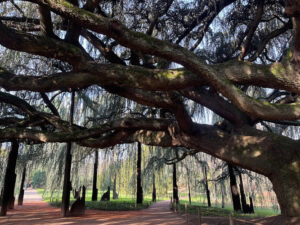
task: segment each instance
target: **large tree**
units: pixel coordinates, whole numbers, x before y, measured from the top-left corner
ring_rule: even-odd
[[[299,126],[300,105],[297,99],[300,92],[300,3],[296,0],[207,0],[199,1],[159,0],[102,1],[94,0],[27,0],[12,5],[4,0],[0,0],[0,44],[11,52],[26,52],[21,56],[29,60],[20,60],[14,64],[1,48],[0,86],[5,89],[0,91],[0,102],[14,109],[15,113],[1,112],[1,124],[0,141],[5,142],[13,139],[32,144],[47,142],[74,142],[78,145],[96,148],[104,148],[118,144],[139,142],[144,144],[168,147],[179,146],[190,149],[191,153],[204,152],[228,162],[267,176],[273,184],[283,216],[300,216],[300,148],[299,141],[283,135],[257,129],[262,124],[270,123]],[[54,97],[62,91],[88,89],[93,85],[97,85],[106,91],[129,99],[148,107],[163,109],[168,115],[158,113],[150,117],[136,113],[122,114],[113,120],[108,119],[92,127],[68,123],[66,119],[59,116],[47,94]],[[210,125],[196,123],[192,116],[191,102],[208,108],[225,120],[221,123]],[[35,92],[41,92],[42,100],[29,103],[21,94],[25,91],[36,97]],[[49,68],[32,73],[32,65],[37,59]],[[38,105],[43,100],[50,110],[43,111]],[[254,87],[265,95],[251,94]]]

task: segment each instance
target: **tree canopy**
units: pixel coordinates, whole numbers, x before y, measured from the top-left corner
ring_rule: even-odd
[[[144,144],[166,147],[183,147],[189,150],[187,155],[202,152],[266,176],[273,184],[283,216],[300,216],[300,147],[298,139],[273,128],[299,126],[300,112],[299,96],[300,92],[300,2],[296,0],[206,0],[199,1],[163,0],[68,0],[27,0],[20,2],[0,0],[0,38],[1,50],[0,79],[1,125],[0,142],[15,140],[28,144],[73,142],[82,147],[104,148],[124,143],[140,142]],[[93,113],[83,113],[77,106],[74,124],[69,124],[66,114],[58,110],[61,104],[70,104],[63,95],[74,90],[78,98],[77,105],[86,104]],[[203,122],[199,113],[203,107],[208,108],[221,118],[218,123],[209,125]],[[107,96],[100,106],[93,101],[100,96]]]

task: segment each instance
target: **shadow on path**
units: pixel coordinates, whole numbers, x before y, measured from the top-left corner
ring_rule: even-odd
[[[104,225],[186,225],[187,223],[184,216],[173,213],[169,209],[169,201],[165,201],[154,204],[147,209],[136,211],[113,211],[91,210],[86,210],[86,215],[82,217],[72,217],[62,218],[60,215],[60,209],[49,206],[46,202],[43,202],[41,196],[34,190],[26,190],[25,193],[23,206],[15,206],[15,210],[9,210],[6,217],[0,217],[0,224],[3,225],[81,225],[99,224]],[[257,219],[235,219],[235,225],[300,225],[300,218],[285,218],[279,216],[275,217],[269,217]],[[202,225],[229,225],[229,220],[225,217],[213,217],[206,216],[202,218]],[[197,216],[190,216],[190,221],[189,225],[199,225],[199,220]]]
[[[6,217],[0,217],[0,224],[11,225],[41,225],[45,224],[60,225],[87,225],[91,224],[112,225],[154,225],[160,224],[163,225],[185,225],[186,223],[184,219],[178,215],[175,214],[169,210],[169,201],[159,202],[154,204],[147,209],[136,211],[112,211],[90,210],[86,210],[86,215],[82,217],[72,217],[62,218],[60,215],[60,209],[49,206],[47,203],[43,202],[41,196],[34,190],[25,190],[24,205],[22,206],[16,206],[14,210],[9,210]]]

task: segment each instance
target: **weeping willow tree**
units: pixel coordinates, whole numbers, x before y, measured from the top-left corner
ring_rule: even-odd
[[[119,144],[140,142],[144,144],[165,147],[183,147],[193,154],[204,152],[225,161],[266,176],[272,182],[283,216],[300,216],[300,174],[299,137],[294,133],[299,129],[290,126],[299,126],[300,111],[299,101],[300,3],[296,0],[273,0],[267,1],[245,0],[183,1],[179,0],[163,1],[79,1],[34,0],[12,3],[4,0],[0,2],[0,29],[1,59],[0,76],[1,128],[0,139],[2,143],[14,139],[30,145],[45,143],[49,146],[60,146],[64,143],[72,142],[83,152],[91,152],[85,148],[107,148]],[[208,125],[208,121],[198,120],[192,113],[194,104],[204,106],[222,118],[219,123]],[[83,100],[78,100],[74,124],[68,124],[66,107],[70,90],[74,90]],[[150,115],[137,109],[135,102],[154,112]],[[104,95],[115,96],[116,101],[96,101]],[[113,113],[99,113],[98,108],[112,109]],[[82,114],[83,104],[87,104],[87,111]],[[53,155],[52,161],[56,159],[59,165],[60,159]]]

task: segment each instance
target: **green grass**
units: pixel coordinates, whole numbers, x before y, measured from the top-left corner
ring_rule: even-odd
[[[101,199],[102,193],[98,193],[98,201],[93,201],[91,199],[92,195],[92,191],[91,190],[87,190],[86,195],[86,209],[97,209],[101,210],[118,211],[138,210],[148,208],[151,204],[151,200],[149,197],[145,197],[143,203],[141,204],[136,204],[135,199],[123,197],[121,197],[118,199],[112,199],[111,195],[111,200],[108,202],[103,202],[99,201]],[[49,193],[44,193],[44,189],[37,189],[38,193],[43,196],[43,200],[47,202],[52,206],[56,207],[60,207],[61,205],[61,195],[58,199],[54,199],[51,201]],[[71,193],[70,200],[71,205],[75,200],[72,194]]]
[[[197,203],[192,203],[192,205],[189,205],[188,201],[182,200],[180,200],[180,208],[181,212],[185,212],[185,205],[187,202],[187,208],[189,213],[193,214],[197,214],[198,213],[198,209],[200,206],[201,210],[201,215],[206,216],[226,216],[226,217],[232,214],[234,217],[239,218],[258,218],[263,217],[274,216],[279,215],[279,212],[274,211],[273,209],[267,208],[254,208],[255,213],[253,214],[246,214],[239,212],[234,212],[232,206],[225,206],[225,208],[215,207],[208,207],[205,205]]]
[[[277,212],[270,208],[259,208],[257,207],[254,209],[255,213],[253,214],[248,214],[238,213],[234,212],[231,205],[225,205],[225,208],[217,207],[208,207],[205,205],[196,201],[192,202],[190,206],[187,200],[180,200],[181,212],[184,212],[185,208],[185,203],[187,203],[189,213],[194,214],[198,214],[198,207],[201,206],[201,214],[204,216],[224,216],[226,217],[232,214],[234,217],[241,218],[255,218],[271,216],[279,215],[280,212]],[[95,209],[116,211],[137,210],[146,208],[150,206],[151,202],[151,196],[145,196],[143,204],[136,204],[134,198],[121,196],[116,200],[112,199],[111,195],[111,202],[103,202],[99,201],[101,197],[104,192],[98,192],[98,201],[91,201],[92,191],[87,189],[86,196],[86,209]],[[57,199],[50,201],[50,193],[44,193],[44,189],[38,189],[38,191],[43,197],[44,201],[48,202],[51,206],[60,207],[61,205],[61,196]],[[158,201],[167,200],[171,200],[167,197],[158,199]],[[71,204],[75,201],[71,193]]]

